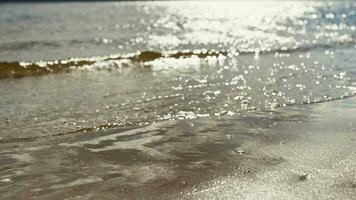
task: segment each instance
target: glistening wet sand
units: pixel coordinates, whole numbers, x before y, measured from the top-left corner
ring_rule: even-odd
[[[267,131],[289,139],[283,140],[278,144],[274,143],[267,143],[256,141],[251,141],[247,142],[245,147],[252,150],[251,155],[254,159],[244,159],[243,163],[251,168],[250,173],[246,174],[235,171],[227,176],[223,176],[208,182],[202,183],[195,187],[187,190],[178,195],[177,199],[354,199],[356,195],[356,126],[355,122],[356,116],[356,98],[331,102],[321,104],[303,107],[294,107],[283,109],[292,111],[303,112],[309,117],[300,122],[296,121],[287,121],[283,120]],[[263,155],[267,155],[279,158],[284,162],[274,165],[260,165],[254,160],[257,158],[263,159]],[[295,136],[292,140],[290,136]]]
[[[235,116],[210,117],[197,119],[159,122],[145,127],[112,130],[105,132],[49,139],[25,144],[15,143],[6,144],[1,147],[1,158],[2,164],[0,190],[3,199],[123,199],[237,199],[258,199],[262,197],[268,199],[351,199],[356,195],[355,182],[356,125],[354,124],[356,109],[355,98],[310,105],[295,106],[280,108],[268,113],[248,113]]]

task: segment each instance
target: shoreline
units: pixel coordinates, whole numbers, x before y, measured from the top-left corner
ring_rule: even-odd
[[[183,199],[355,199],[356,195],[356,26],[356,3],[346,3],[335,1],[240,1],[228,2],[172,1],[105,3],[69,3],[65,0],[60,3],[5,3],[0,8],[0,102],[0,199],[29,200],[50,200]]]

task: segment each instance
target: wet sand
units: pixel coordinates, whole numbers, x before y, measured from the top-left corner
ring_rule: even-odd
[[[182,192],[178,197],[180,199],[354,199],[356,195],[356,127],[355,123],[356,115],[356,98],[325,103],[303,107],[293,107],[282,110],[303,111],[307,116],[302,122],[294,121],[282,121],[276,126],[267,131],[286,138],[278,144],[274,143],[266,143],[252,140],[245,143],[245,148],[250,150],[251,152],[245,156],[244,165],[249,166],[249,173],[242,173],[238,170],[229,175],[218,178]],[[255,162],[257,158],[263,159],[267,155],[276,158],[280,158],[281,162],[277,164],[271,164],[265,165]]]
[[[268,113],[247,112],[232,116],[208,117],[189,120],[178,120],[155,123],[148,126],[125,129],[124,128],[92,133],[51,138],[28,143],[12,143],[2,144],[0,158],[3,164],[0,172],[1,184],[0,182],[1,199],[148,199],[305,199],[352,199],[356,194],[356,172],[355,168],[356,158],[356,126],[354,122],[356,118],[355,98],[310,105],[295,106],[280,108]]]

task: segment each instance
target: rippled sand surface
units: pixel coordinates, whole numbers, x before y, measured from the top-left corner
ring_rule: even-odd
[[[356,92],[356,15],[355,2],[291,1],[253,1],[223,2],[186,1],[182,2],[32,3],[2,3],[0,9],[0,199],[76,199],[140,199],[149,198],[153,199],[246,198],[258,199],[262,195],[269,199],[307,198],[332,199],[336,198],[351,199],[355,195],[354,152],[354,96]]]

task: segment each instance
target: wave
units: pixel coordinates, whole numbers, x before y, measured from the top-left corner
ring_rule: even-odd
[[[134,65],[140,63],[152,61],[165,58],[177,58],[175,59],[194,57],[202,58],[222,56],[233,56],[251,54],[261,54],[288,53],[305,52],[316,49],[328,49],[335,48],[335,45],[315,44],[317,45],[292,48],[284,48],[273,50],[265,49],[267,50],[254,49],[247,51],[236,51],[232,52],[230,51],[204,50],[206,49],[198,50],[187,50],[172,52],[165,52],[167,53],[152,51],[143,51],[135,54],[119,55],[103,56],[99,57],[77,58],[49,61],[27,62],[0,62],[0,79],[7,78],[20,78],[28,76],[33,76],[44,75],[54,73],[60,73],[67,72],[79,68],[84,68],[96,64],[110,64],[110,61],[117,61],[113,64],[117,67],[123,67],[128,66],[127,63],[128,62]],[[344,45],[351,46],[354,44],[352,43]],[[121,61],[123,62],[116,62]]]
[[[197,56],[200,58],[204,58],[210,56],[227,55],[227,52],[202,51],[198,52],[194,51],[185,51],[168,54],[164,54],[159,52],[151,51],[143,51],[143,52],[121,56],[122,55],[116,55],[100,57],[82,58],[74,58],[61,60],[49,61],[27,62],[0,62],[0,79],[7,78],[20,78],[28,76],[35,76],[48,74],[53,73],[59,73],[68,72],[76,68],[85,67],[98,63],[113,61],[128,61],[134,64],[137,63],[142,63],[162,58],[179,58]],[[121,68],[126,65],[120,65]]]

